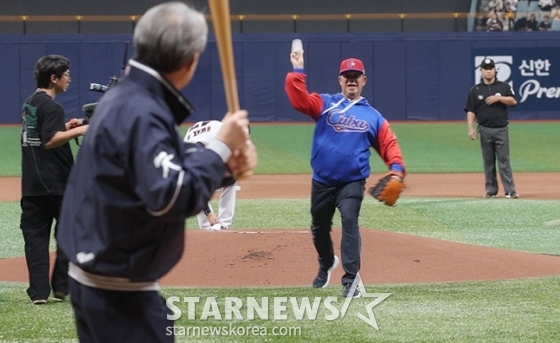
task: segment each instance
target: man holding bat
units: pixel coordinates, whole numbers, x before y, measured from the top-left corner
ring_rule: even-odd
[[[330,233],[335,209],[339,209],[342,225],[341,256],[344,273],[342,280],[344,297],[360,297],[359,288],[351,287],[360,269],[361,240],[358,221],[365,188],[366,180],[370,174],[370,148],[374,148],[390,169],[391,178],[398,179],[401,184],[405,171],[403,159],[396,137],[391,130],[388,121],[361,96],[361,91],[367,82],[363,62],[353,57],[341,62],[338,80],[342,92],[335,94],[308,93],[306,83],[307,77],[304,73],[304,56],[302,48],[296,41],[290,55],[293,71],[287,74],[285,82],[285,90],[292,105],[295,109],[312,118],[316,123],[312,145],[311,160],[312,172],[311,214],[312,218],[311,229],[314,245],[318,254],[319,271],[312,285],[316,288],[327,287],[332,272],[339,263],[338,258],[334,253],[333,244]],[[394,203],[385,202],[388,206]]]
[[[222,121],[222,127],[214,140],[205,147],[183,142],[177,128],[194,110],[180,92],[191,80],[196,70],[200,55],[206,47],[208,29],[204,15],[180,2],[169,2],[152,7],[139,20],[134,33],[135,58],[130,60],[125,77],[101,99],[70,176],[63,201],[58,238],[61,249],[69,257],[70,294],[75,316],[79,340],[83,342],[173,342],[171,312],[158,292],[160,288],[158,281],[179,261],[183,253],[185,218],[201,211],[210,199],[215,189],[232,184],[236,176],[249,174],[257,165],[256,149],[249,139],[247,112],[239,110],[226,115]]]

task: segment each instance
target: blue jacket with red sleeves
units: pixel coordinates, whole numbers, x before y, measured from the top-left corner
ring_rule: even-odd
[[[334,186],[368,178],[370,174],[370,147],[374,148],[388,167],[392,170],[404,173],[404,164],[401,152],[396,137],[390,128],[388,121],[362,97],[353,101],[347,99],[341,93],[333,94],[326,94],[308,93],[306,85],[306,75],[300,72],[289,72],[286,77],[285,90],[292,105],[295,109],[313,118],[316,123],[311,154],[311,164],[314,180],[329,186]]]

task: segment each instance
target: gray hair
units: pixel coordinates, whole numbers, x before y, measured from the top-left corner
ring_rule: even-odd
[[[203,53],[207,43],[208,28],[204,15],[184,3],[176,1],[159,4],[149,9],[140,19],[135,29],[133,39],[136,58],[141,61],[165,73],[176,71],[191,61],[196,53]]]

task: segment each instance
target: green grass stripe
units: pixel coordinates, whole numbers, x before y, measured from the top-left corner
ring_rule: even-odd
[[[453,241],[515,250],[553,254],[560,254],[560,225],[549,226],[545,224],[560,218],[558,211],[560,207],[560,201],[553,200],[503,199],[484,199],[414,198],[403,197],[395,208],[387,207],[368,198],[363,208],[361,220],[362,226]]]
[[[442,123],[435,122],[423,123],[399,123],[392,124],[393,129],[398,137],[408,170],[417,173],[466,172],[482,172],[482,160],[479,141],[471,141],[467,136],[466,122]],[[314,124],[276,124],[252,124],[251,138],[256,146],[259,154],[259,164],[254,174],[302,174],[310,172],[309,160]],[[555,147],[560,146],[560,122],[515,122],[510,125],[510,141],[511,161],[514,172],[535,172],[560,171],[560,164]],[[0,144],[3,148],[1,153],[0,176],[15,176],[21,174],[19,126],[0,127]],[[374,173],[382,172],[387,169],[374,151],[370,163]],[[180,129],[182,135],[189,128],[184,125]],[[73,150],[76,154],[78,148],[72,140]]]

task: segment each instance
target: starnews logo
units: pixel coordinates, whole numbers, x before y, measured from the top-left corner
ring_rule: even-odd
[[[295,319],[299,321],[323,319],[327,321],[334,321],[345,317],[351,304],[356,298],[350,297],[343,298],[332,296],[324,297],[289,297],[281,296],[256,298],[252,297],[241,298],[237,297],[226,297],[221,301],[213,297],[182,297],[171,296],[166,301],[166,305],[174,314],[166,316],[168,320],[177,320],[186,314],[188,321],[213,319],[219,321],[225,320],[248,321],[260,319],[278,321]],[[373,309],[393,293],[367,293],[361,279],[358,274],[349,293],[354,294],[357,287],[360,291],[361,297],[372,300],[362,304],[363,300],[359,300],[360,305],[365,307],[355,315],[361,320],[375,330],[379,329]],[[317,318],[321,312],[323,318]]]

